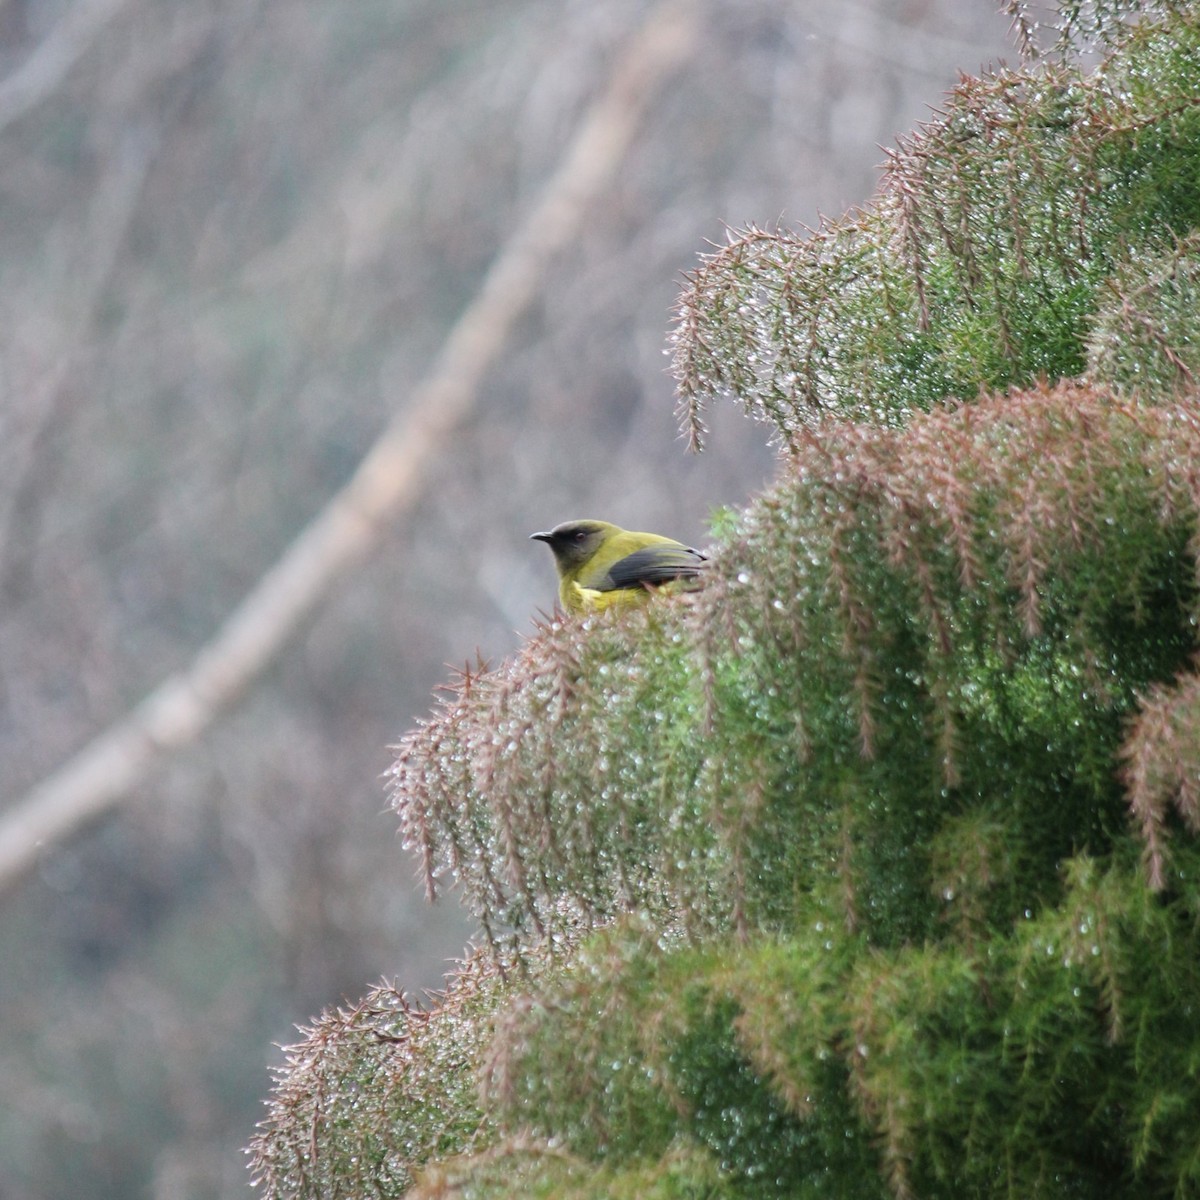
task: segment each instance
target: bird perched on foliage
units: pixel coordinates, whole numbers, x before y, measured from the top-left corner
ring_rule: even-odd
[[[565,522],[548,531],[531,534],[531,539],[545,541],[553,552],[559,577],[559,599],[564,610],[574,613],[601,611],[611,607],[633,605],[644,601],[653,590],[696,579],[707,556],[673,539],[656,534],[628,531],[605,521],[584,519]]]

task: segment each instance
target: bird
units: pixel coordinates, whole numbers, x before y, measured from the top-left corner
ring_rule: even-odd
[[[660,587],[676,590],[672,585],[684,585],[698,577],[708,556],[674,539],[657,534],[629,531],[608,522],[592,519],[579,519],[562,522],[549,531],[532,533],[529,538],[545,542],[553,552],[559,579],[559,602],[568,613],[587,613],[639,604]]]

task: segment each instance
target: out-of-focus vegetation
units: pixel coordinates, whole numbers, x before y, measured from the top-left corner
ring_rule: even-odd
[[[446,663],[506,654],[554,592],[553,572],[524,535],[564,517],[591,513],[701,541],[710,506],[743,500],[772,470],[760,429],[726,419],[701,459],[681,453],[663,349],[669,309],[701,243],[754,216],[812,223],[870,193],[880,152],[967,68],[1005,51],[1004,22],[977,0],[940,0],[901,15],[888,3],[837,6],[743,0],[703,5],[700,45],[649,118],[611,196],[543,282],[542,298],[489,382],[478,416],[430,467],[425,499],[367,568],[347,581],[240,706],[86,836],[46,850],[39,874],[6,898],[0,930],[0,1191],[8,1199],[240,1196],[246,1186],[241,1148],[259,1115],[270,1042],[293,1039],[292,1024],[384,973],[408,990],[436,983],[473,928],[452,905],[420,905],[382,803],[385,746],[421,712]],[[186,662],[347,474],[422,373],[486,267],[549,173],[647,5],[639,0],[354,0],[3,0],[0,12],[0,775],[7,804]]]
[[[402,741],[391,776],[395,808],[432,891],[456,881],[488,942],[431,1009],[411,1014],[385,986],[354,1011],[326,1012],[280,1074],[254,1156],[265,1195],[788,1197],[1194,1196],[1199,1192],[1200,938],[1197,627],[1200,621],[1200,399],[1194,369],[1200,314],[1190,303],[1200,211],[1200,17],[1194,5],[1066,2],[1060,42],[1011,71],[962,82],[940,118],[901,146],[871,209],[805,237],[751,230],[713,251],[685,286],[674,341],[685,425],[698,436],[709,405],[729,396],[762,421],[786,452],[771,488],[723,518],[705,587],[626,615],[550,622],[496,670],[464,672],[435,713]]]

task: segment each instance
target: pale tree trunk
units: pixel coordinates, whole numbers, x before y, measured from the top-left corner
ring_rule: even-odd
[[[6,810],[0,822],[0,891],[12,885],[46,852],[94,818],[118,805],[164,756],[195,741],[266,668],[331,588],[378,545],[385,530],[411,509],[429,482],[426,470],[450,437],[474,412],[484,377],[535,298],[552,256],[580,233],[587,216],[617,173],[656,94],[689,55],[699,32],[699,0],[662,0],[630,38],[611,75],[534,206],[499,253],[476,294],[451,331],[429,371],[360,464],[352,478],[297,537],[185,669],[166,679],[138,706]]]

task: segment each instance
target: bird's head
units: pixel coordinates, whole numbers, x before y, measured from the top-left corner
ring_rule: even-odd
[[[611,535],[618,530],[616,526],[606,522],[589,519],[566,521],[545,532],[538,532],[530,535],[531,539],[545,542],[550,548],[555,557],[558,573],[562,576],[588,562]]]

